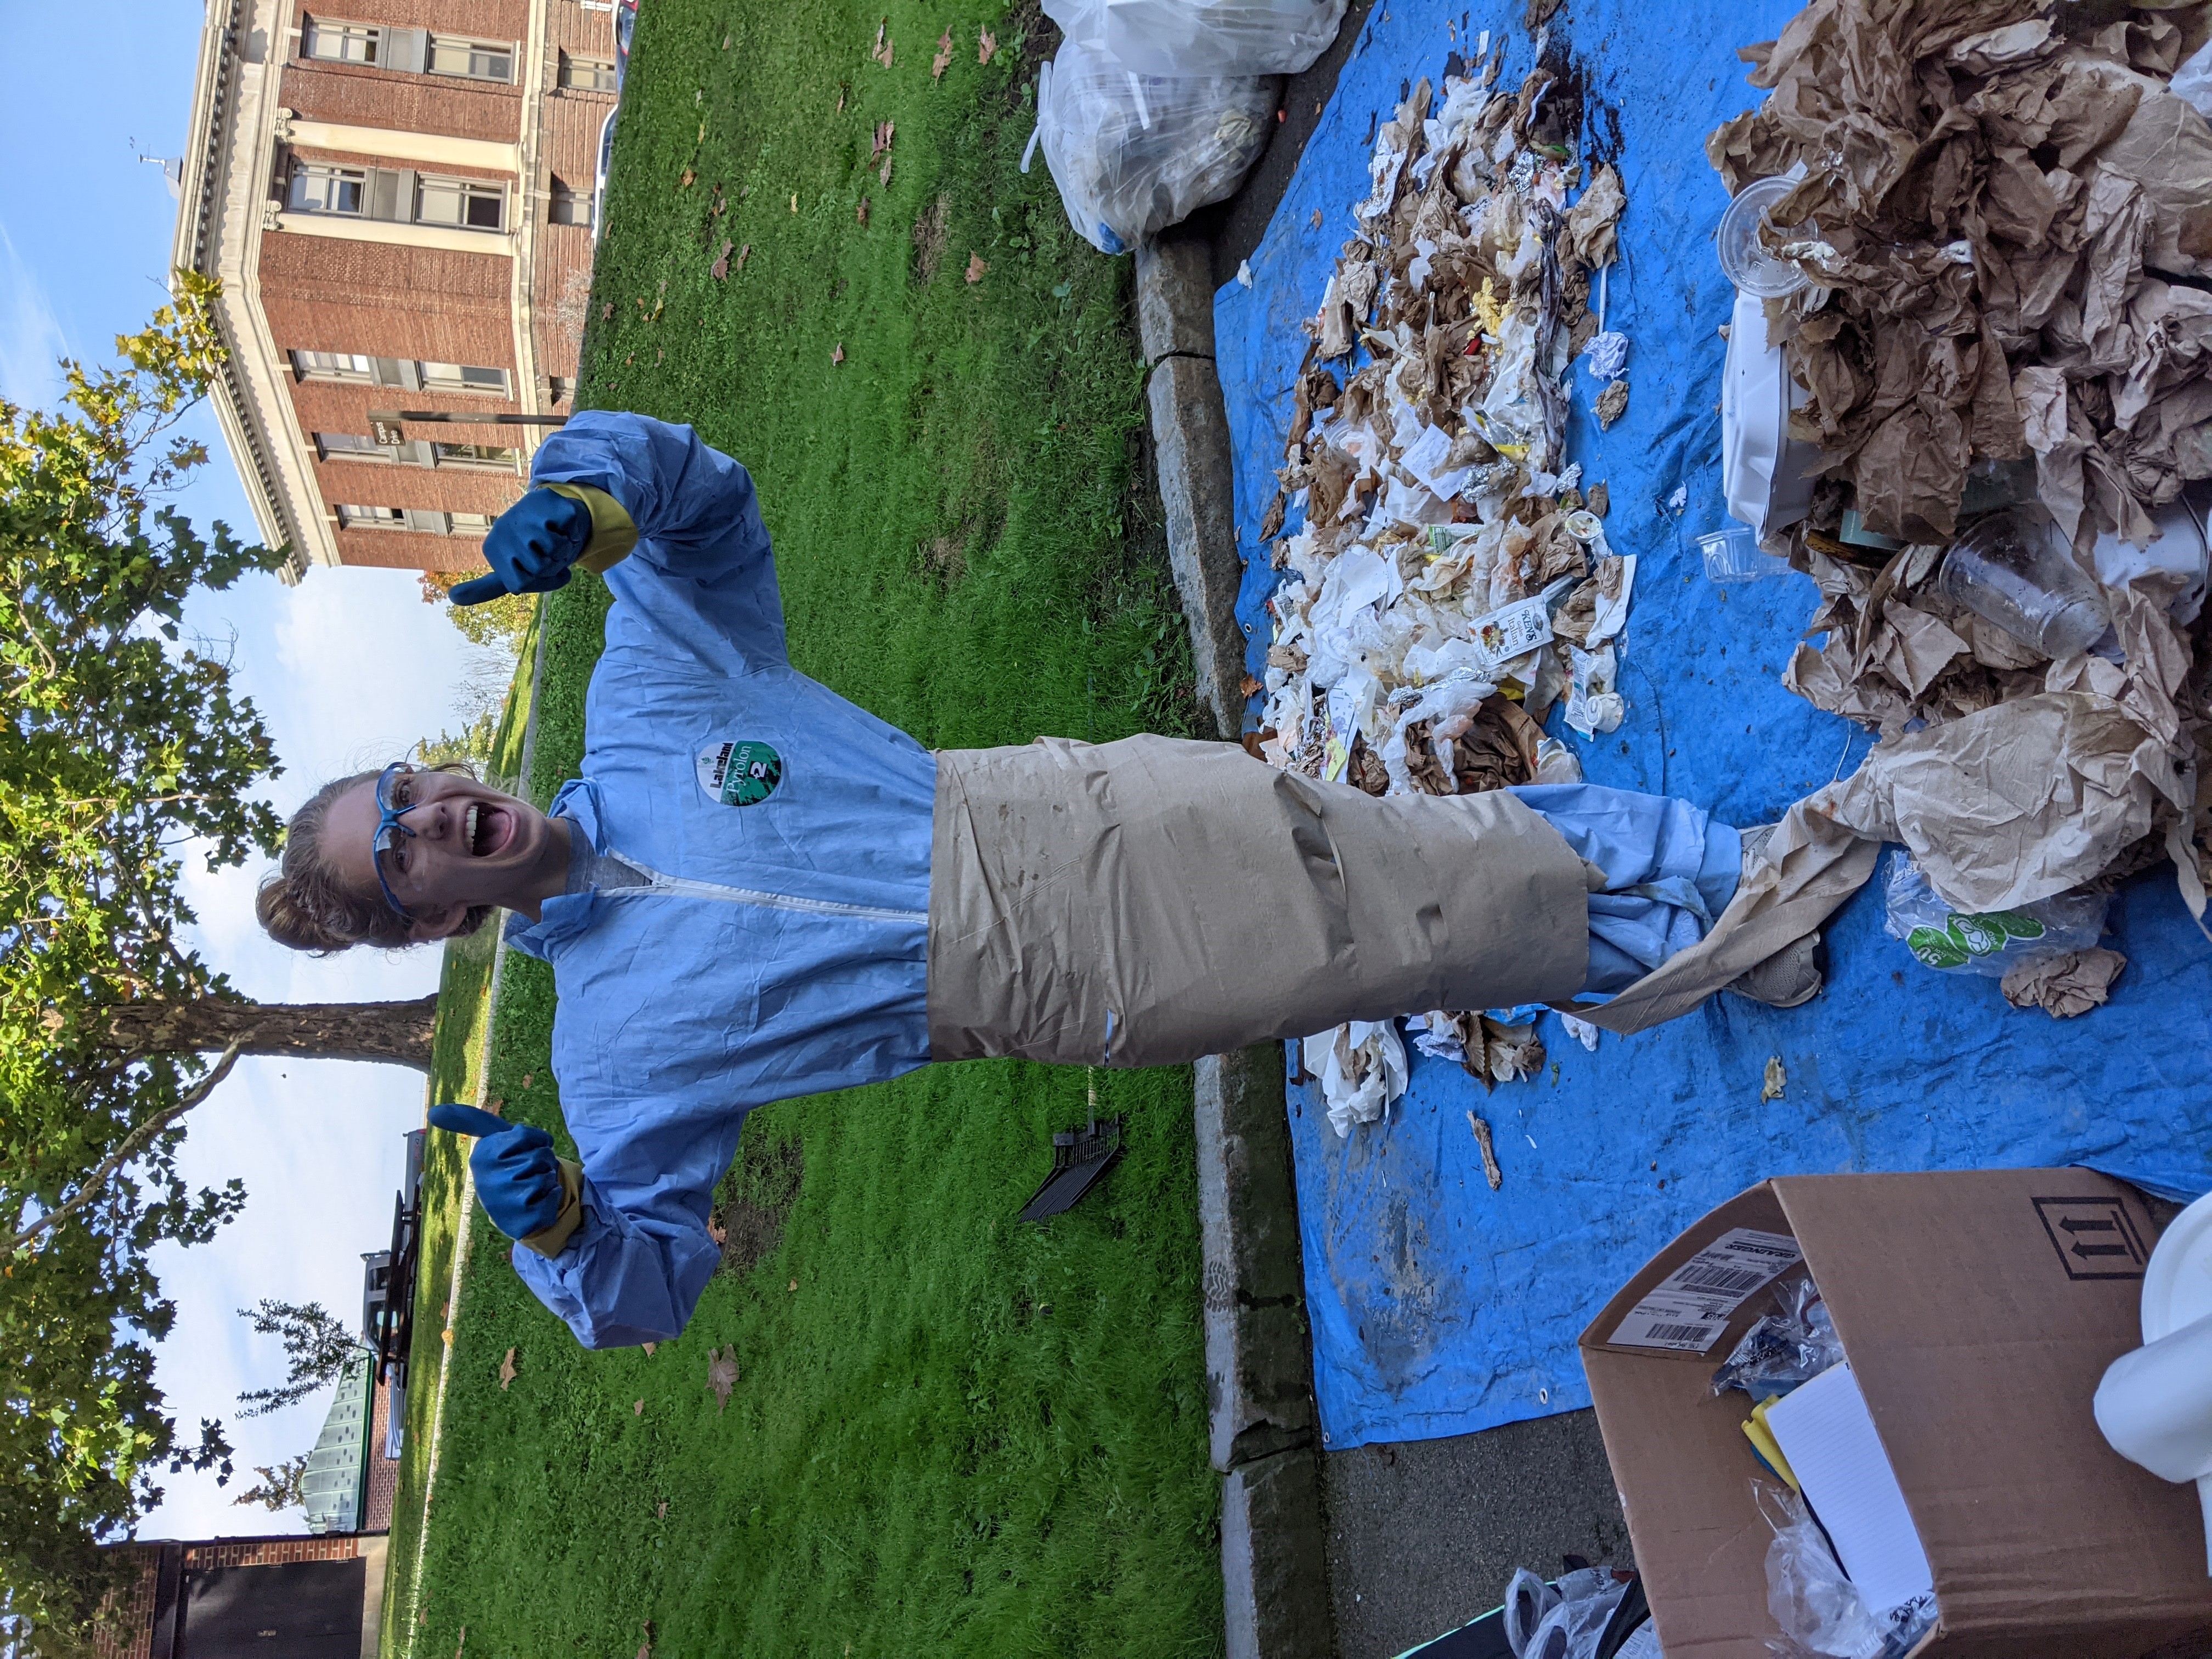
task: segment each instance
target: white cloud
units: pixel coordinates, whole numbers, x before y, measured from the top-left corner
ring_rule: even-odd
[[[3,225],[0,225],[0,397],[21,406],[51,410],[59,404],[64,385],[58,360],[70,352],[64,329],[37,276],[24,262]]]

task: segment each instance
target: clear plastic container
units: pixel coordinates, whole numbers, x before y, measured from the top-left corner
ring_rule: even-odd
[[[1751,528],[1741,526],[1733,526],[1694,538],[1702,555],[1704,573],[1710,580],[1724,583],[1745,581],[1786,574],[1790,568],[1786,560],[1762,550]]]
[[[2099,588],[2075,562],[2069,550],[2049,518],[2039,509],[2021,507],[1985,515],[1966,526],[1946,554],[1936,580],[1942,595],[2055,660],[2082,653],[2103,635],[2111,623]]]
[[[1772,206],[1796,187],[1797,179],[1779,175],[1753,181],[1736,194],[1722,216],[1717,234],[1717,257],[1724,275],[1740,292],[1761,298],[1783,298],[1810,285],[1810,278],[1795,264],[1775,258],[1759,241],[1759,233]],[[1796,234],[1809,229],[1802,226],[1787,228],[1786,234]]]

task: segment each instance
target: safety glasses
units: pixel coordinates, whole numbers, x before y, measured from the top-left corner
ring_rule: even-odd
[[[414,921],[410,912],[398,901],[385,873],[386,854],[397,847],[400,836],[414,837],[416,832],[401,822],[404,814],[420,804],[410,800],[406,805],[396,806],[392,797],[396,781],[404,783],[414,769],[404,763],[395,763],[384,769],[375,785],[374,799],[380,811],[380,820],[372,839],[372,860],[382,893],[392,910],[404,920]]]

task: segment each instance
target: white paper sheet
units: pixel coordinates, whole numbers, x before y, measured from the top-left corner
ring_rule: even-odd
[[[1898,1480],[1849,1364],[1838,1364],[1796,1389],[1766,1412],[1766,1424],[1799,1480],[1804,1495],[1833,1543],[1839,1560],[1878,1621],[1899,1605],[1933,1593],[1932,1572]]]

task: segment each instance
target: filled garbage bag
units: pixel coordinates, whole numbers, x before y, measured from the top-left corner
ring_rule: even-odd
[[[1347,0],[1045,0],[1044,11],[1060,26],[1068,41],[1109,56],[1122,67],[1146,75],[1162,76],[1242,76],[1297,73],[1308,69],[1336,37]]]
[[[1120,253],[1235,190],[1263,149],[1276,100],[1269,84],[1254,76],[1162,77],[1134,73],[1108,55],[1069,40],[1040,74],[1036,137],[1074,228],[1103,252]]]

